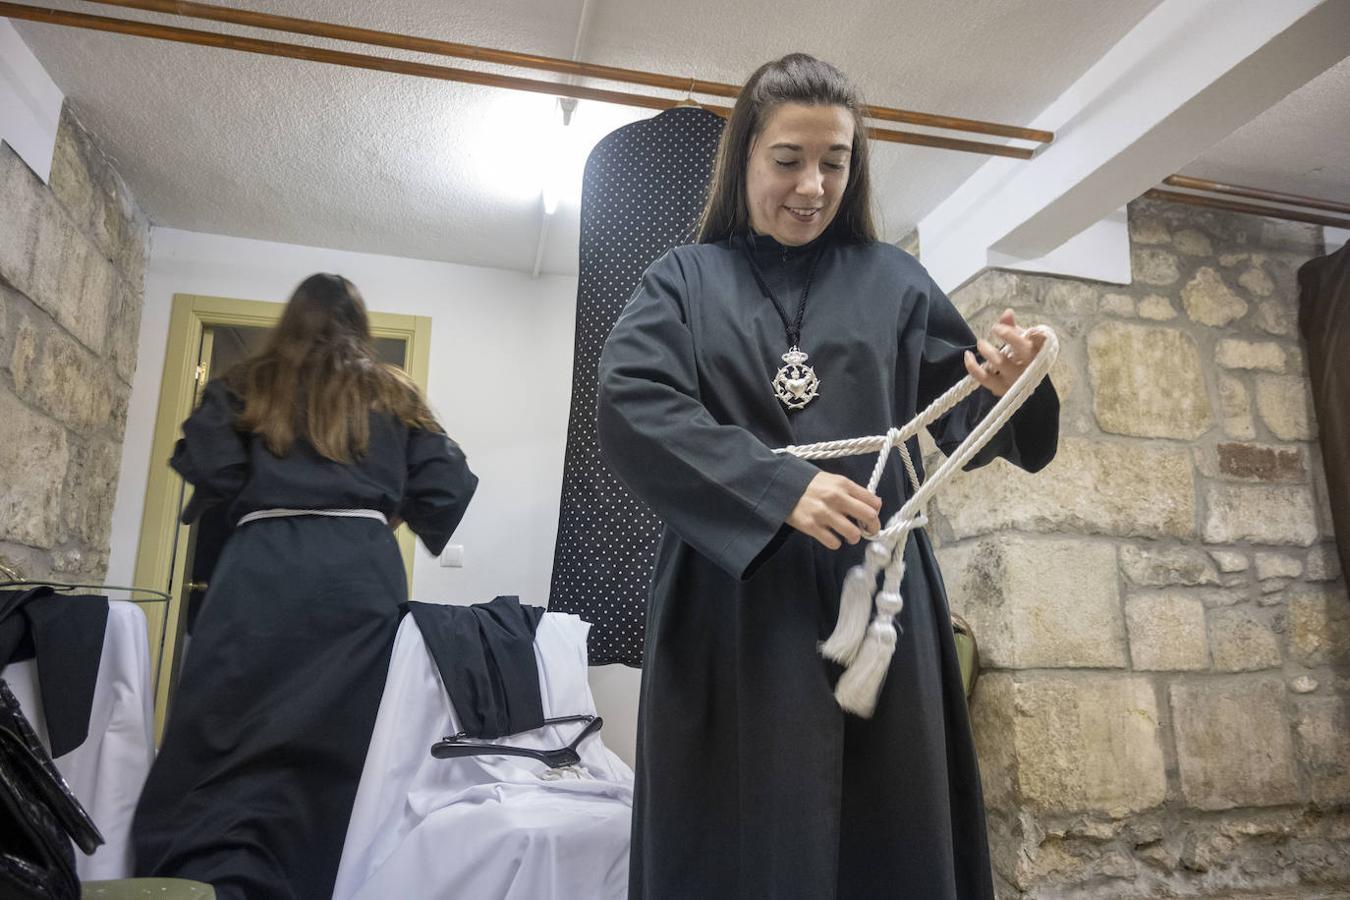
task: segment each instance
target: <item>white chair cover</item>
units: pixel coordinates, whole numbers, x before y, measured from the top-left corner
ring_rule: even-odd
[[[126,601],[110,601],[104,644],[91,710],[88,736],[82,744],[54,762],[107,841],[90,857],[76,849],[76,870],[81,880],[105,880],[130,877],[132,870],[130,829],[135,807],[154,756],[153,708],[146,618],[137,605]],[[34,659],[8,665],[0,673],[13,691],[23,711],[44,743],[50,747]]]
[[[621,900],[627,895],[633,772],[593,734],[580,745],[584,778],[545,779],[546,765],[526,758],[485,756],[439,760],[430,756],[430,746],[442,737],[459,731],[461,726],[411,614],[401,624],[350,823],[333,896],[335,900],[474,898],[478,900]],[[535,646],[545,717],[596,713],[587,678],[586,636],[590,626],[575,616],[546,612],[538,625]],[[574,722],[499,741],[542,750],[567,745],[582,726]]]

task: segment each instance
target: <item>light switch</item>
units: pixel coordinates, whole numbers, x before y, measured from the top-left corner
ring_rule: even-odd
[[[463,567],[464,561],[463,545],[447,545],[439,557],[441,567]]]

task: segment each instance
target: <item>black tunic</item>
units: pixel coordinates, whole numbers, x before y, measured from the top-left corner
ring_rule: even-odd
[[[1312,400],[1325,469],[1328,498],[1342,571],[1350,572],[1350,411],[1346,399],[1350,394],[1350,368],[1344,363],[1350,347],[1350,242],[1336,251],[1309,261],[1297,270],[1300,290],[1298,322],[1306,348]]]
[[[140,800],[133,828],[137,874],[191,878],[216,885],[217,897],[289,900],[330,897],[407,587],[398,545],[389,527],[374,519],[314,517],[265,519],[238,527],[228,540],[213,574],[173,700],[164,741]],[[372,414],[369,452],[350,466],[324,459],[303,441],[278,458],[255,436],[234,429],[239,403],[220,382],[210,382],[176,449],[171,463],[196,490],[183,518],[191,520],[215,504],[229,502],[232,519],[265,508],[372,509],[404,519],[432,553],[439,553],[462,517],[477,484],[458,446],[444,435],[405,426],[387,414]]]
[[[783,524],[818,467],[770,448],[873,434],[904,423],[965,374],[961,353],[975,343],[969,327],[915,259],[891,245],[818,242],[795,250],[757,238],[757,258],[790,315],[795,309],[811,252],[823,250],[804,316],[801,344],[820,379],[820,396],[803,410],[789,413],[769,388],[786,348],[783,323],[756,283],[737,240],[676,248],[652,265],[608,340],[601,362],[600,434],[604,455],[621,479],[666,522],[651,589],[639,725],[630,897],[639,898],[731,897],[984,898],[993,896],[979,775],[942,583],[926,533],[916,532],[908,544],[901,637],[873,719],[843,715],[831,693],[839,668],[819,657],[816,644],[833,630],[843,575],[862,555],[864,544],[831,551]],[[1058,399],[1047,380],[971,465],[1001,456],[1033,472],[1050,461],[1057,443]],[[952,450],[995,401],[981,389],[932,429],[939,446]],[[902,467],[893,460],[879,488],[883,521],[900,507],[906,488]],[[865,485],[876,457],[867,455],[819,464]]]

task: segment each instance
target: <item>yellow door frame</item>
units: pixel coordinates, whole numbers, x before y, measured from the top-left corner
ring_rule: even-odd
[[[279,320],[284,303],[182,294],[175,294],[173,300],[159,401],[154,429],[145,500],[135,566],[135,585],[166,591],[171,600],[141,603],[148,620],[157,736],[162,734],[172,673],[167,668],[175,653],[179,628],[165,626],[182,621],[184,593],[174,579],[186,577],[187,531],[178,521],[184,487],[182,479],[167,466],[182,423],[194,407],[207,374],[201,363],[204,336],[209,340],[211,327],[247,326],[271,329]],[[406,372],[425,392],[429,374],[431,317],[371,312],[369,316],[373,337],[404,340]],[[408,580],[411,586],[415,538],[404,525],[397,534]]]

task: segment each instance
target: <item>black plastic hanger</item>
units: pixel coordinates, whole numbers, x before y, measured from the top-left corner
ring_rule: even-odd
[[[539,750],[481,741],[466,741],[467,734],[463,732],[445,738],[433,745],[430,752],[433,757],[440,759],[490,755],[527,757],[544,763],[551,768],[578,765],[581,760],[576,748],[588,736],[602,728],[603,721],[602,717],[589,715],[578,715],[545,719],[543,725],[552,725],[571,722],[583,722],[588,723],[567,746],[552,750]]]

